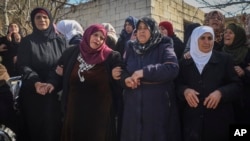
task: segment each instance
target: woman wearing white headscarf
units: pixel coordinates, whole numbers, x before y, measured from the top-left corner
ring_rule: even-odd
[[[109,23],[102,23],[102,24],[105,28],[107,32],[107,36],[106,43],[111,49],[115,50],[115,47],[118,40],[118,37],[117,37],[115,28]]]
[[[82,36],[84,32],[83,28],[82,27],[77,21],[73,20],[63,20],[59,21],[56,25],[57,31],[58,31],[65,36],[66,40],[69,45],[75,44],[79,44],[82,38]]]
[[[240,90],[240,81],[235,72],[233,67],[233,63],[232,59],[229,55],[213,50],[215,37],[213,29],[207,26],[201,26],[196,28],[195,28],[191,36],[191,41],[190,52],[191,58],[187,59],[183,59],[179,61],[180,70],[177,82],[178,97],[182,104],[181,111],[183,127],[183,137],[184,141],[224,141],[229,140],[229,125],[234,122],[232,105],[233,99],[237,99],[237,94]]]

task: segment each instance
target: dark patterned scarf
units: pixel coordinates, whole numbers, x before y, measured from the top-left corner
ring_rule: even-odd
[[[140,22],[143,22],[147,26],[150,31],[151,36],[149,40],[144,44],[141,44],[137,39],[133,44],[133,48],[137,54],[143,54],[147,52],[149,50],[153,48],[158,45],[161,41],[162,40],[162,36],[158,28],[158,24],[156,23],[154,19],[148,17],[144,17],[142,18],[138,21],[138,22],[136,26],[136,29],[138,29]]]

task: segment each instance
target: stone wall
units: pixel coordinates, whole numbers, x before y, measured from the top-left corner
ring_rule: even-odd
[[[182,39],[183,35],[184,25],[191,22],[197,22],[202,24],[204,17],[204,13],[200,10],[186,3],[182,0],[94,0],[87,3],[78,6],[74,13],[62,18],[64,19],[74,19],[78,21],[84,28],[94,23],[100,23],[107,22],[112,24],[115,28],[118,35],[123,27],[124,22],[127,17],[131,15],[137,17],[135,18],[140,18],[144,16],[148,16],[153,18],[159,23],[160,21],[167,20],[173,23],[174,28],[177,35]],[[65,13],[71,8],[65,8]]]

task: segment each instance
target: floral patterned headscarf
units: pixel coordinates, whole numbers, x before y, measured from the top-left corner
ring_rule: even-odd
[[[221,20],[221,24],[219,30],[217,30],[215,31],[214,29],[215,39],[216,42],[220,42],[222,39],[225,26],[225,19],[224,15],[220,12],[216,10],[214,10],[206,14],[205,15],[204,25],[209,26],[210,26],[209,24],[209,20],[215,15],[217,15]]]

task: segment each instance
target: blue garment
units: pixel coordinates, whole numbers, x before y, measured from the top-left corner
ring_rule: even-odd
[[[162,38],[162,39],[159,43],[142,54],[138,54],[134,46],[139,45],[133,42],[129,42],[128,47],[126,51],[124,60],[126,65],[127,72],[123,70],[122,75],[121,82],[124,82],[126,78],[132,74],[135,70],[143,69],[143,77],[141,80],[141,84],[135,89],[131,89],[124,86],[124,108],[121,141],[167,141],[171,140],[176,141],[180,140],[180,136],[179,119],[177,112],[175,100],[173,80],[176,78],[179,69],[177,59],[174,52],[173,45],[170,38]]]

